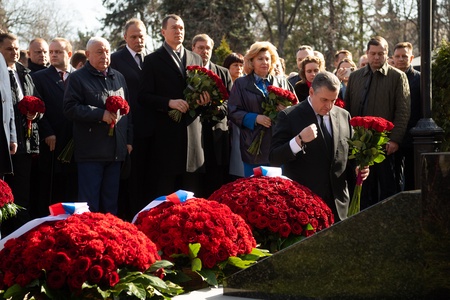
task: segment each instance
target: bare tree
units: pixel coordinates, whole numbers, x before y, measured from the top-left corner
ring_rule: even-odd
[[[5,30],[16,34],[23,45],[27,44],[30,40],[36,37],[40,37],[48,40],[54,37],[59,36],[67,37],[75,33],[73,21],[61,15],[61,8],[56,1],[46,2],[45,9],[37,9],[37,5],[42,8],[42,2],[22,0],[2,0],[0,3],[0,26]]]
[[[284,45],[292,31],[299,16],[299,8],[303,0],[276,0],[268,2],[268,9],[266,9],[266,5],[257,0],[252,0],[259,13],[266,23],[268,36],[269,41],[276,45],[280,56],[284,58]]]

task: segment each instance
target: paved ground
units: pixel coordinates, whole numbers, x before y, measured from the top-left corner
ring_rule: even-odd
[[[250,298],[245,298],[228,296],[224,296],[223,293],[223,289],[224,288],[221,287],[217,288],[208,288],[191,292],[189,293],[174,297],[173,299],[176,300],[253,300]],[[257,299],[252,299],[255,300]]]

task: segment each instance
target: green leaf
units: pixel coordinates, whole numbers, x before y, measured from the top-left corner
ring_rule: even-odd
[[[218,283],[216,277],[216,276],[213,270],[207,269],[203,269],[205,270],[197,271],[198,274],[202,276],[202,277],[209,285],[218,287]]]
[[[140,287],[135,284],[130,282],[131,283],[117,284],[114,288],[114,294],[117,296],[121,295],[119,294],[125,291],[127,295],[133,295],[137,298],[142,300],[146,300],[147,292],[145,288],[141,286],[142,287]]]
[[[300,236],[294,235],[292,235],[285,239],[285,241],[283,243],[281,248],[279,249],[283,249],[288,247],[300,241],[305,238],[305,237],[301,235]],[[309,223],[308,225],[310,225]],[[312,229],[312,226],[311,227]]]
[[[202,263],[200,259],[200,258],[197,257],[195,258],[191,261],[191,267],[192,271],[198,271],[202,270]]]
[[[306,226],[306,230],[314,230],[314,228],[309,222]]]
[[[191,109],[190,111],[189,109],[189,116],[193,118],[195,117],[196,113],[196,111]]]
[[[9,287],[6,291],[4,295],[4,299],[8,299],[12,297],[12,298],[17,297],[21,297],[25,296],[26,292],[24,288],[23,288],[18,284],[14,284],[13,286]]]
[[[243,255],[239,257],[243,260],[253,261],[256,261],[263,257],[270,256],[271,256],[270,252],[267,250],[266,250],[267,252],[265,253],[261,251],[261,253],[252,253],[254,252],[244,255]]]
[[[235,266],[239,268],[244,269],[251,265],[255,263],[255,261],[253,260],[242,260],[241,258],[235,257],[229,257],[228,259],[228,263],[231,265]]]
[[[189,243],[189,255],[190,259],[193,259],[197,257],[199,250],[200,252],[201,244],[199,243],[195,243],[193,244]]]
[[[385,157],[382,153],[379,153],[378,156],[375,157],[374,160],[375,163],[382,163],[380,162],[384,161]]]
[[[378,141],[377,145],[381,145],[379,146],[386,144],[390,139],[386,136],[381,136],[379,140]]]
[[[161,268],[171,268],[175,265],[173,263],[167,260],[160,260],[158,261],[157,261],[152,265],[151,266],[145,273],[152,273]]]
[[[365,147],[365,143],[360,140],[356,140],[352,142],[353,146],[359,149],[361,149]]]
[[[156,288],[161,289],[167,289],[167,285],[163,280],[158,277],[151,275],[147,275],[150,282],[150,285]]]

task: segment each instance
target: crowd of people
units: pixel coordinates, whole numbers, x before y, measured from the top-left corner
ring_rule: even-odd
[[[393,52],[393,67],[387,61],[389,51],[387,41],[381,37],[371,38],[356,65],[350,52],[342,49],[335,54],[334,69],[326,71],[324,55],[307,45],[300,46],[296,54],[297,71],[287,75],[285,62],[270,42],[255,42],[244,55],[234,52],[226,57],[222,67],[211,61],[215,41],[203,32],[193,38],[190,49],[183,47],[185,27],[182,17],[172,14],[162,20],[161,34],[164,38],[161,47],[150,53],[146,49],[146,26],[140,19],[130,19],[124,25],[124,46],[112,53],[109,41],[100,37],[92,37],[84,50],[74,51],[69,40],[57,37],[48,42],[39,38],[32,40],[27,51],[20,50],[18,37],[10,33],[0,32],[0,86],[3,126],[0,132],[0,174],[11,187],[17,204],[26,208],[17,217],[2,224],[2,233],[7,234],[31,219],[47,215],[49,204],[60,202],[87,202],[91,211],[109,212],[130,220],[141,209],[156,197],[170,194],[180,189],[192,191],[198,197],[207,197],[224,183],[252,175],[256,166],[281,166],[285,175],[306,186],[323,198],[333,211],[337,220],[346,218],[351,189],[355,176],[355,164],[348,160],[348,143],[353,131],[348,121],[353,116],[379,116],[395,123],[386,148],[387,160],[361,171],[365,180],[361,205],[363,209],[402,190],[414,189],[414,160],[409,129],[415,125],[420,117],[420,73],[412,68],[413,49],[409,42],[397,44]],[[211,105],[211,95],[204,91],[197,100],[198,106],[192,114],[185,96],[187,66],[202,66],[218,75],[229,93],[229,98],[218,108],[219,121],[201,118],[205,108]],[[278,105],[278,119],[275,124],[264,114],[263,105],[268,96],[268,85],[294,92],[300,104],[289,107]],[[17,107],[23,96],[36,96],[45,103],[45,113],[21,114]],[[128,102],[131,113],[123,114],[106,109],[105,102],[109,96],[120,96]],[[247,150],[257,136],[261,136],[261,147],[255,155]],[[173,109],[181,113],[181,120],[175,121],[168,115]],[[344,109],[333,104],[339,97],[345,102]],[[32,123],[30,136],[26,135],[28,122]],[[73,144],[73,158],[70,150]]]

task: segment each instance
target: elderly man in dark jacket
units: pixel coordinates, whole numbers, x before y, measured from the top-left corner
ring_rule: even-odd
[[[83,68],[75,72],[70,76],[64,98],[64,113],[67,118],[73,121],[73,131],[75,150],[75,160],[78,164],[79,184],[79,200],[87,202],[91,211],[109,212],[117,215],[118,190],[119,186],[121,164],[125,159],[127,151],[132,152],[132,127],[130,117],[126,115],[120,116],[113,112],[106,111],[105,102],[109,96],[120,96],[127,100],[128,94],[125,79],[121,73],[109,67],[110,61],[110,44],[103,38],[95,37],[90,39],[87,45],[86,54],[89,60]],[[113,137],[108,134],[111,123],[115,123]]]

